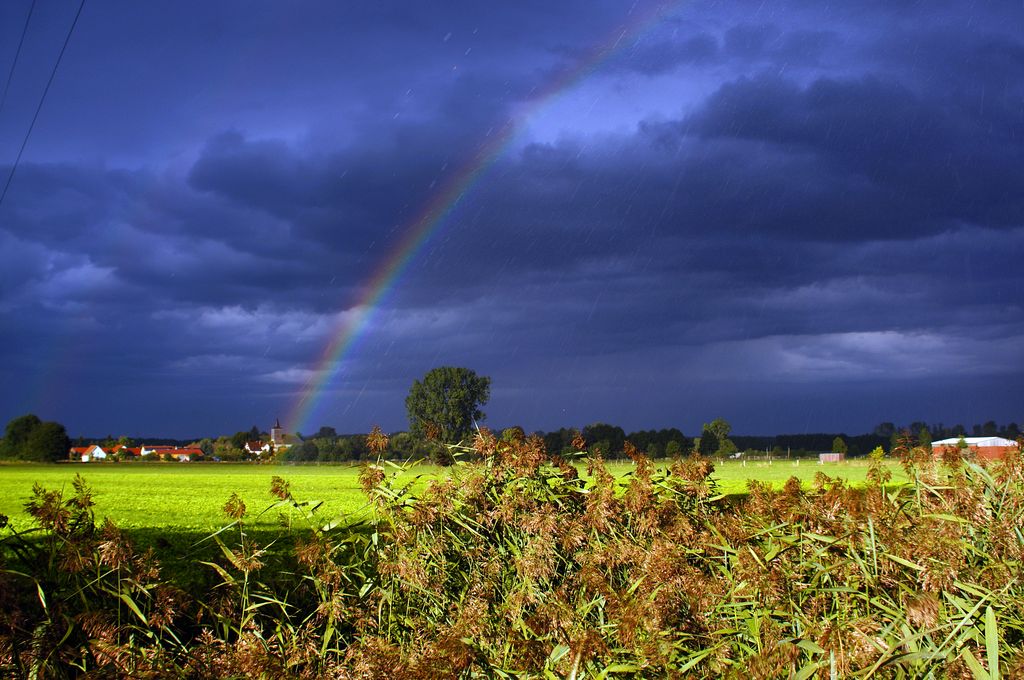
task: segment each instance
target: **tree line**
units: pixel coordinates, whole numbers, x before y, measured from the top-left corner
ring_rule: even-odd
[[[1012,440],[1020,436],[1020,428],[1015,421],[1002,426],[991,420],[968,428],[915,421],[904,427],[883,421],[868,433],[853,436],[843,433],[786,434],[770,436],[731,435],[731,424],[721,417],[704,424],[698,436],[688,437],[678,427],[627,432],[620,426],[599,422],[577,429],[564,427],[550,432],[539,431],[532,433],[543,440],[548,452],[564,454],[576,451],[575,440],[581,435],[589,452],[610,459],[625,457],[626,441],[653,458],[671,458],[695,452],[707,456],[732,456],[742,452],[764,452],[776,456],[798,456],[833,451],[859,457],[881,447],[890,451],[908,441],[930,448],[932,440],[962,436],[1001,436]],[[446,444],[469,443],[487,416],[481,408],[489,401],[491,379],[465,367],[442,366],[429,371],[422,379],[414,381],[405,402],[409,423],[408,431],[395,432],[379,455],[391,459],[426,458],[442,464],[451,464],[453,455]],[[378,457],[365,434],[338,434],[334,428],[325,426],[309,437],[296,433],[289,445],[267,455],[246,450],[246,442],[269,440],[269,434],[255,426],[231,435],[192,441],[188,445],[201,449],[210,460],[233,461],[270,458],[281,462],[340,462],[365,460]],[[65,460],[71,443],[63,426],[28,415],[10,420],[0,445],[0,458],[32,460]],[[502,430],[500,436],[511,439],[525,437],[523,428],[515,426]],[[107,445],[133,445],[133,439],[108,437]]]

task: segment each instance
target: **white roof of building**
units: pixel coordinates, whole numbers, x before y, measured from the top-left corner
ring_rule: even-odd
[[[967,445],[978,447],[998,447],[1015,446],[1016,442],[1005,438],[997,437],[965,437],[963,438]],[[957,445],[961,438],[956,437],[932,442],[933,446],[940,445]]]

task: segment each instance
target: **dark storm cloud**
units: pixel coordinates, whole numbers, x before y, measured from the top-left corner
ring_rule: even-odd
[[[845,179],[863,179],[864,194],[852,197],[853,201],[871,199],[876,211],[870,224],[892,235],[948,229],[951,219],[1009,227],[1021,224],[1024,204],[1017,189],[1024,184],[1024,147],[1021,143],[1024,122],[1018,110],[1016,117],[995,104],[986,112],[958,111],[944,95],[923,97],[898,84],[870,77],[854,81],[817,80],[805,89],[779,79],[765,76],[730,83],[717,92],[703,112],[686,122],[691,130],[710,138],[740,139],[783,147],[794,155],[807,152],[823,171]],[[847,228],[840,222],[836,234],[865,233]],[[846,206],[839,205],[836,214],[826,215],[835,224]]]
[[[1020,10],[886,3],[829,9],[818,4],[779,3],[752,13],[739,6],[680,6],[594,67],[591,75],[523,120],[538,92],[570,72],[630,18],[613,5],[489,8],[469,4],[402,11],[386,5],[287,16],[273,7],[213,8],[186,22],[182,14],[136,7],[112,17],[99,5],[73,44],[75,55],[0,214],[0,308],[5,379],[35,385],[33,404],[6,397],[5,410],[63,408],[74,430],[123,429],[226,432],[286,412],[330,338],[354,318],[367,282],[440,189],[469,178],[497,131],[513,120],[523,132],[471,183],[381,305],[354,355],[347,357],[327,402],[346,415],[340,429],[365,429],[370,419],[401,427],[401,402],[410,380],[439,363],[470,365],[495,377],[495,419],[546,428],[604,418],[635,427],[707,421],[726,408],[741,430],[774,431],[804,422],[760,407],[774,393],[814,411],[812,394],[846,404],[809,427],[862,428],[901,416],[865,404],[865,379],[909,395],[911,382],[975,397],[941,406],[934,419],[1009,418],[1009,405],[976,397],[978,381],[1019,369],[1012,358],[1024,352],[1019,262],[1024,246],[1024,43],[1006,27],[1020,20]],[[55,376],[104,391],[100,405],[86,409],[68,392],[47,388]],[[174,430],[121,395],[133,387],[147,391],[155,410],[175,420]],[[153,65],[149,81],[124,58],[128,45]],[[970,402],[979,415],[948,415]],[[580,116],[546,119],[548,109]]]

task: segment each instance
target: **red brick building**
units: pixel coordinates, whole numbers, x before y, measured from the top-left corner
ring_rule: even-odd
[[[977,458],[989,460],[1001,459],[1007,452],[1018,449],[1018,444],[1011,440],[999,437],[965,437],[961,438],[951,438],[933,442],[932,446],[934,455],[939,458],[948,449],[955,449],[959,447],[962,439]]]

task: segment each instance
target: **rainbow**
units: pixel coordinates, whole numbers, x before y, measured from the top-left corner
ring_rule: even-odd
[[[342,361],[356,346],[409,265],[422,250],[431,237],[438,232],[463,197],[512,144],[531,117],[568,89],[590,75],[604,62],[657,22],[670,9],[683,0],[673,0],[669,2],[658,1],[642,13],[634,3],[627,21],[573,67],[563,71],[498,131],[492,132],[487,140],[461,170],[452,174],[415,217],[401,230],[402,236],[363,287],[361,295],[338,324],[286,420],[286,431],[298,432],[305,426],[326,389],[339,373]]]

